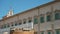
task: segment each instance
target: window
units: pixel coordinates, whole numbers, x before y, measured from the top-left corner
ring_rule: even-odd
[[[15,27],[16,26],[19,24],[15,23]]]
[[[23,24],[26,24],[26,21],[24,21]]]
[[[9,23],[8,25],[7,23],[7,27],[10,27]]]
[[[29,20],[29,24],[30,23],[33,21]]]
[[[43,23],[44,21],[44,17],[42,17],[44,16],[40,17],[40,22]]]
[[[47,15],[47,21],[51,21],[51,15]]]
[[[56,34],[60,34],[60,30],[56,30]]]
[[[51,34],[51,31],[48,31],[48,34]]]
[[[56,20],[60,19],[60,13],[55,13],[55,18]]]
[[[6,24],[5,23],[3,27],[6,28]]]
[[[44,34],[43,30],[41,33],[42,34]]]
[[[10,26],[15,26],[13,24]]]
[[[38,19],[36,18],[34,18],[34,24],[37,24],[38,23]]]
[[[3,28],[3,24],[1,28],[2,30]]]
[[[22,23],[19,23],[20,26]]]

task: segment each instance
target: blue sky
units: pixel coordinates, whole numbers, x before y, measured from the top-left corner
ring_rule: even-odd
[[[4,16],[9,12],[11,6],[13,8],[14,14],[16,14],[23,11],[30,9],[35,7],[49,2],[53,0],[0,0],[0,19]]]

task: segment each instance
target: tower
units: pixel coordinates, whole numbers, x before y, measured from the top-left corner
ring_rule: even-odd
[[[13,10],[11,8],[7,15],[7,17],[14,15],[13,14]]]

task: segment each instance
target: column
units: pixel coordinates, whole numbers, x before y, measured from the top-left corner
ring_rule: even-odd
[[[34,17],[32,17],[32,21],[33,25],[32,27],[34,30]]]

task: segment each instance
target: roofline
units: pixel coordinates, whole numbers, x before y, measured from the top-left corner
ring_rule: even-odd
[[[22,14],[26,12],[30,12],[29,11],[37,8],[41,8],[51,4],[56,2],[58,1],[52,1],[45,4],[41,5],[40,5],[31,9],[26,10],[22,12],[9,17],[4,19],[1,19],[0,21],[4,21],[5,20],[16,16]]]

